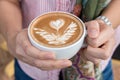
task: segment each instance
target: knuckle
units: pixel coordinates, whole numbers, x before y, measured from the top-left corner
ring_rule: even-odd
[[[41,66],[42,64],[42,61],[40,64],[38,61],[33,61],[33,64],[38,67],[41,68],[43,67]]]
[[[57,68],[56,64],[51,64],[51,68],[56,69]]]
[[[62,66],[59,66],[58,62],[51,62],[53,63],[49,64],[49,69],[57,69],[61,67]]]
[[[96,39],[86,38],[88,39],[86,39],[88,44],[94,47],[98,47],[99,43],[100,42]]]
[[[36,63],[37,65],[36,60],[30,60],[30,62],[32,65],[36,65]]]
[[[22,53],[20,49],[21,48],[16,48],[15,51],[16,54],[20,56],[21,54],[22,56],[21,52]]]
[[[35,52],[39,54],[40,55],[34,55],[36,58],[41,59],[45,59],[46,55],[43,54],[43,52]]]
[[[48,66],[44,66],[46,65],[41,61],[34,61],[33,65],[34,63],[34,67],[35,66],[40,69],[43,70],[45,70],[50,69],[46,67]]]
[[[110,55],[108,54],[110,53],[105,52],[102,58],[104,60],[108,59]]]
[[[99,45],[99,44],[98,40],[94,40],[93,42],[93,46],[96,47],[100,46]]]
[[[24,36],[22,34],[18,34],[16,37],[16,43],[20,44],[24,43],[22,42],[24,41],[22,36]]]
[[[23,43],[23,48],[26,53],[29,52],[29,48],[30,50],[32,46],[28,43],[25,41]]]

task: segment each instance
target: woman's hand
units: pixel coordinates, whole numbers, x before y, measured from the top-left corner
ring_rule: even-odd
[[[96,64],[99,63],[100,60],[104,60],[108,59],[111,55],[111,52],[115,43],[114,38],[114,31],[112,27],[107,25],[101,20],[95,20],[91,21],[84,23],[86,24],[88,36],[87,35],[86,40],[88,45],[87,48],[83,49],[83,51],[82,51],[85,57],[90,61],[91,61]]]
[[[8,42],[7,40],[9,51],[12,53],[14,53],[14,56],[24,62],[36,67],[41,69],[43,70],[47,70],[58,69],[67,67],[72,65],[71,61],[67,60],[56,60],[55,58],[55,54],[51,52],[47,52],[45,51],[39,50],[33,46],[31,44],[29,41],[27,33],[27,29],[25,29],[23,30],[17,34],[17,36],[13,39],[8,39]]]

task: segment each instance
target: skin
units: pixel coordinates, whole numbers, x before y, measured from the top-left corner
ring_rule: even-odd
[[[53,52],[47,52],[40,50],[39,50],[32,46],[30,42],[29,41],[27,34],[27,27],[26,29],[22,29],[22,18],[21,11],[20,9],[18,0],[0,0],[0,32],[2,33],[6,40],[8,47],[8,48],[12,55],[16,57],[18,59],[22,60],[22,61],[34,66],[43,70],[48,70],[64,68],[72,65],[72,62],[69,60],[63,59],[65,60],[56,60]],[[88,60],[89,60],[95,63],[95,64],[99,62],[100,59],[105,60],[109,58],[110,54],[114,44],[114,30],[113,28],[108,26],[103,22],[100,20],[94,20],[85,23],[87,27],[88,35],[86,39],[87,43],[88,43],[88,47],[82,50],[80,50],[80,54],[82,51]],[[120,10],[118,9],[117,9],[120,3],[120,0],[112,0],[112,2],[104,12],[102,15],[104,15],[109,18],[114,28],[120,23],[120,19],[117,17],[120,17]]]
[[[103,21],[99,20],[95,20],[87,22],[86,23],[88,35],[87,38],[88,47],[81,52],[83,52],[82,54],[84,53],[88,60],[89,60],[95,63],[96,64],[97,64],[101,61],[99,60],[104,60],[108,59],[111,55],[111,52],[115,43],[114,36],[114,29],[117,28],[117,27],[120,23],[120,17],[119,19],[120,10],[118,9],[119,7],[120,1],[118,0],[112,0],[112,1],[108,6],[103,12],[101,15],[104,16],[106,16],[112,24],[112,27],[109,26],[104,23]]]
[[[90,61],[91,61],[96,64],[98,64],[101,60],[105,60],[109,58],[111,56],[111,52],[115,43],[114,36],[114,29],[111,27],[105,24],[103,21],[99,20],[94,20],[92,21],[86,22],[87,29],[88,35],[86,39],[87,40],[87,44],[88,44],[87,48],[83,49],[82,54],[84,54],[86,58]]]

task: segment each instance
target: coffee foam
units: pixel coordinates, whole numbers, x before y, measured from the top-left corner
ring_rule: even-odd
[[[35,41],[39,44],[49,47],[64,47],[72,44],[79,40],[79,39],[83,33],[83,29],[82,25],[83,26],[81,22],[75,17],[70,15],[70,14],[61,13],[59,12],[55,12],[57,13],[53,13],[45,14],[35,19],[30,26],[31,34],[32,37],[34,41]]]

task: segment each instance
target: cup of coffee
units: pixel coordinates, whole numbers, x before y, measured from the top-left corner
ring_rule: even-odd
[[[86,31],[85,26],[81,19],[80,19],[76,16],[70,13],[58,11],[55,11],[51,12],[45,13],[39,16],[33,20],[30,24],[28,28],[28,36],[32,45],[41,50],[47,51],[51,51],[55,53],[57,59],[69,59],[71,58],[79,51],[83,44],[85,36],[86,36]]]

